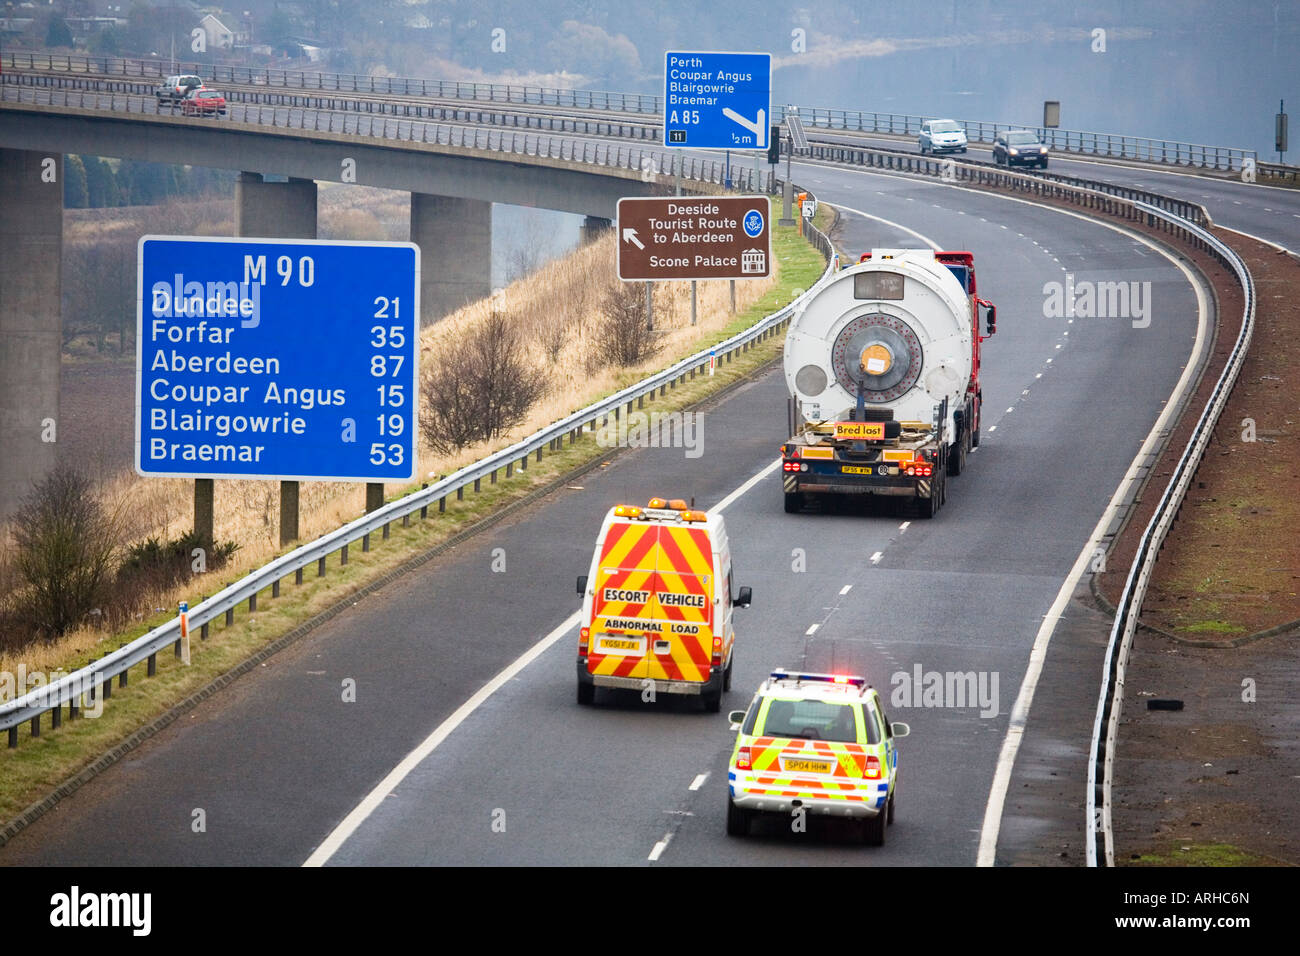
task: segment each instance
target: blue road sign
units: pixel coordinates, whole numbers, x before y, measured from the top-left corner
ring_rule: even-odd
[[[136,469],[143,476],[392,482],[413,480],[416,470],[419,332],[419,249],[412,243],[397,243],[144,236],[138,247]]]
[[[770,132],[771,55],[765,53],[705,52],[669,52],[665,53],[664,146],[709,149],[767,150]]]

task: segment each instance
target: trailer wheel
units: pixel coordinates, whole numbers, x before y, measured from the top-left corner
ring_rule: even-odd
[[[793,493],[785,493],[784,498],[784,509],[786,513],[798,513],[802,510],[804,502],[804,497],[802,493],[797,492]]]

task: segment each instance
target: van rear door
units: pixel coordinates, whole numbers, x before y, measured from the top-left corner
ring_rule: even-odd
[[[708,681],[713,645],[713,596],[717,583],[710,537],[704,526],[664,526],[659,530],[652,615],[660,622],[660,631],[648,645],[646,676],[654,679],[703,682]]]
[[[643,679],[646,675],[646,657],[651,653],[656,632],[652,607],[656,576],[655,567],[659,530],[653,523],[633,521],[617,521],[610,524],[601,544],[597,566],[587,664],[589,674]]]

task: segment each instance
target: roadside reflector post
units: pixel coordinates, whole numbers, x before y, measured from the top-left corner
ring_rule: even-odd
[[[190,666],[191,661],[190,654],[190,643],[188,621],[188,603],[182,600],[179,604],[180,631],[181,635],[176,647],[176,656],[181,659],[184,666]],[[250,611],[255,609],[256,593],[250,599]]]

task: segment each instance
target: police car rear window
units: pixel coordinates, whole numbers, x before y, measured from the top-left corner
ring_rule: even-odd
[[[784,700],[775,698],[770,701],[759,735],[765,736],[840,742],[857,742],[857,731],[855,720],[856,704],[817,700]],[[866,721],[869,743],[878,743],[878,733],[870,720]]]

